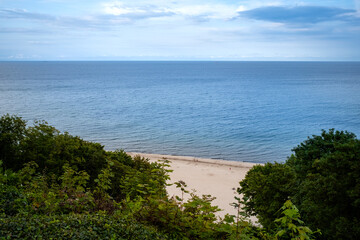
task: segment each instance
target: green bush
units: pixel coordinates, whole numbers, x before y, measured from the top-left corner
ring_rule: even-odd
[[[293,196],[294,202],[298,207],[305,221],[313,228],[320,228],[323,234],[324,239],[359,239],[360,233],[360,142],[354,134],[341,131],[335,131],[332,129],[327,132],[323,131],[321,136],[313,136],[297,147],[293,149],[295,155],[288,160],[287,164],[295,170],[299,189]]]
[[[304,226],[304,222],[300,219],[300,214],[298,210],[294,204],[289,200],[287,200],[281,209],[282,210],[281,214],[284,215],[273,222],[277,225],[277,231],[275,235],[275,239],[278,240],[284,239],[285,240],[291,239],[298,240],[308,240],[315,239],[313,234],[322,234],[318,231],[314,233],[308,226]]]
[[[1,165],[2,165],[2,161],[0,159],[0,214],[11,215],[15,215],[24,210],[28,205],[28,200],[23,191],[19,187],[21,183],[21,179],[18,173],[14,172],[11,170],[4,170]]]
[[[82,215],[75,214],[50,216],[42,215],[7,217],[0,217],[0,239],[84,239],[112,239],[117,240],[126,239],[143,240],[164,239],[168,239],[166,235],[160,233],[154,228],[137,223],[129,223],[122,220],[114,218],[110,216],[99,213],[97,214],[80,214]]]
[[[282,207],[284,202],[288,200],[289,196],[292,196],[294,192],[295,178],[295,174],[292,168],[284,164],[276,163],[267,163],[264,165],[257,165],[248,171],[244,180],[240,182],[240,187],[236,191],[243,196],[243,201],[241,202],[246,213],[252,216],[257,216],[260,223],[265,227],[269,229],[274,227],[274,221],[279,215],[278,210]]]
[[[61,133],[55,128],[42,121],[35,122],[33,126],[27,127],[25,122],[22,118],[15,116],[5,115],[0,118],[0,160],[2,160],[5,168],[9,168],[15,170],[21,169],[25,163],[34,162],[39,166],[38,170],[59,176],[63,174],[63,166],[67,164],[77,171],[86,171],[90,177],[89,185],[94,186],[93,180],[99,175],[101,169],[105,167],[107,163],[106,159],[107,157],[106,152],[100,144],[85,141],[78,137],[71,136],[67,133]]]
[[[86,173],[89,176],[84,187],[88,188],[92,190],[99,186],[99,181],[95,182],[106,168],[108,172],[109,187],[105,190],[113,199],[118,200],[124,199],[129,194],[133,197],[138,195],[151,194],[166,194],[165,185],[168,178],[163,163],[150,163],[145,159],[138,157],[132,158],[123,151],[106,152],[100,144],[85,141],[78,137],[74,137],[67,133],[61,133],[55,128],[42,121],[35,122],[33,126],[27,127],[25,121],[16,116],[5,115],[0,118],[0,160],[2,160],[5,168],[17,171],[23,168],[24,164],[33,162],[37,165],[36,172],[40,174],[49,181],[54,180],[59,184],[61,180],[60,178],[64,173],[64,166],[68,166],[67,170],[71,169],[76,172]]]
[[[323,130],[321,135],[309,138],[294,149],[294,154],[283,164],[267,164],[263,166],[257,166],[248,172],[244,180],[240,182],[240,188],[238,192],[244,195],[243,201],[245,208],[250,214],[257,215],[262,225],[270,229],[273,220],[277,215],[277,208],[283,203],[285,199],[290,198],[297,206],[305,222],[313,229],[321,229],[322,234],[321,239],[358,239],[360,234],[360,142],[353,133],[331,130],[327,132]]]
[[[20,162],[21,158],[20,153],[21,155],[21,149],[20,145],[23,140],[25,136],[26,128],[26,122],[19,117],[15,116],[10,116],[8,113],[0,118],[0,159],[3,163],[5,167],[16,168],[18,169],[22,167],[22,163]]]

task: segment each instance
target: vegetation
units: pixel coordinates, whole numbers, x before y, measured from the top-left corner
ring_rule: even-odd
[[[240,194],[243,194],[243,201],[241,202],[245,211],[250,215],[257,216],[260,223],[265,227],[269,229],[274,227],[275,223],[274,220],[280,216],[280,211],[278,211],[293,193],[294,189],[292,187],[295,183],[295,173],[289,166],[278,163],[267,163],[264,165],[257,165],[248,171],[245,179],[240,182],[240,187],[238,190]]]
[[[359,239],[360,235],[360,142],[353,133],[331,130],[327,132],[323,130],[321,135],[309,138],[294,149],[294,154],[284,164],[276,163],[268,163],[263,166],[257,166],[250,170],[244,180],[240,182],[238,192],[244,196],[242,201],[248,214],[257,216],[261,224],[267,229],[271,229],[279,213],[277,210],[286,199],[291,199],[298,208],[305,222],[313,229],[321,229],[322,234],[319,239]]]
[[[169,161],[150,162],[139,156],[132,158],[123,151],[105,151],[100,144],[89,142],[59,131],[45,122],[35,122],[33,126],[28,126],[24,120],[17,116],[3,115],[0,120],[0,239],[262,239],[266,240],[285,239],[314,239],[314,234],[300,219],[300,212],[286,197],[296,194],[291,187],[301,180],[296,177],[297,172],[289,165],[277,164],[254,168],[247,177],[247,184],[242,184],[245,197],[233,204],[238,210],[238,216],[227,215],[222,219],[216,218],[217,206],[212,205],[213,197],[207,195],[199,196],[186,190],[186,184],[181,181],[174,184],[181,189],[183,195],[169,198],[165,189],[169,181]],[[266,185],[264,199],[260,198],[261,189],[252,190],[256,185],[256,181],[249,180],[253,174],[259,172],[257,179]],[[257,214],[264,227],[255,226],[245,218],[248,212]],[[278,187],[279,195],[274,198],[274,204],[268,204],[271,200],[271,190],[275,187],[275,183],[280,183],[287,188]],[[358,187],[347,193],[357,207],[356,196]],[[273,211],[277,212],[277,218],[269,220]],[[297,159],[291,159],[292,166],[297,166]],[[304,205],[300,203],[304,213],[308,213]],[[191,197],[186,202],[184,198],[188,193]],[[253,202],[255,193],[259,198]],[[240,208],[244,201],[246,209]],[[262,200],[268,207],[261,205]]]

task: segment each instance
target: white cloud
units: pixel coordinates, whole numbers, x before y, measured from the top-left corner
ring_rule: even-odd
[[[124,3],[117,1],[114,2],[106,3],[103,4],[104,9],[103,9],[106,14],[114,15],[116,16],[133,13],[144,13],[145,11],[141,9],[132,7],[126,7],[124,4]]]
[[[279,0],[271,1],[249,0],[242,1],[240,6],[235,0],[234,3],[224,3],[220,1],[208,1],[205,5],[203,1],[194,0],[190,1],[185,0],[179,1],[173,1],[155,0],[151,1],[147,0],[129,1],[117,1],[106,2],[102,4],[104,14],[126,17],[134,19],[139,16],[144,16],[144,18],[156,17],[173,15],[192,18],[195,19],[210,20],[208,19],[228,20],[237,16],[237,13],[255,8],[267,6],[276,6],[283,5],[285,1]]]
[[[210,19],[231,19],[237,15],[237,11],[246,9],[245,6],[232,5],[222,4],[199,4],[193,3],[179,4],[176,2],[161,3],[160,5],[147,4],[145,3],[135,5],[133,4],[126,4],[120,1],[112,1],[114,2],[103,3],[103,12],[106,14],[118,16],[128,16],[145,15],[158,14],[175,15],[187,17],[198,17]]]
[[[236,16],[237,9],[235,6],[231,6],[219,4],[216,4],[212,5],[189,5],[178,7],[171,10],[180,15],[191,16],[207,16],[208,18],[219,19],[229,19],[235,16]]]
[[[106,16],[114,16],[116,20],[120,19],[125,20],[129,22],[136,20],[143,19],[158,18],[170,16],[175,14],[170,10],[164,7],[160,7],[152,5],[128,5],[122,2],[118,1],[114,1],[102,4],[103,9],[103,13]]]
[[[248,10],[244,7],[246,6],[240,5],[236,10],[236,12],[240,12]]]

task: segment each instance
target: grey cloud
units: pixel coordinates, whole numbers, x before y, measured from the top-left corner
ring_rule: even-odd
[[[239,17],[244,17],[252,19],[274,22],[282,23],[295,24],[311,24],[328,21],[334,21],[338,20],[343,21],[358,21],[359,19],[355,17],[356,11],[352,9],[334,8],[330,7],[314,6],[298,6],[294,7],[274,6],[268,7],[263,7],[241,12],[239,12]]]
[[[49,33],[52,31],[48,30],[39,29],[27,28],[23,28],[15,27],[13,28],[7,27],[5,28],[0,28],[0,34],[3,33],[7,34],[10,33],[19,33],[36,34],[40,34]]]
[[[91,29],[106,30],[114,26],[122,24],[130,24],[137,20],[161,17],[171,16],[175,14],[175,13],[168,11],[161,11],[152,7],[138,12],[132,12],[124,14],[118,15],[100,15],[92,16],[89,18],[71,17],[55,16],[46,14],[29,12],[25,10],[21,9],[0,9],[0,18],[11,19],[20,19],[31,20],[43,23],[57,26],[63,28],[80,28]],[[0,32],[32,31],[28,29],[12,28],[2,28]]]
[[[77,17],[68,17],[56,16],[45,14],[29,12],[21,9],[0,9],[0,18],[11,19],[18,19],[31,20],[35,22],[39,22],[43,24],[47,24],[59,27],[63,29],[66,28],[75,28],[98,29],[104,29],[104,30],[108,28],[110,23],[109,19],[105,19],[98,16],[88,19],[81,18]],[[29,32],[40,31],[30,28],[12,28],[9,27],[0,29],[0,32]]]
[[[52,20],[50,21],[56,20],[56,18],[50,15],[44,14],[35,13],[29,12],[25,10],[21,9],[0,9],[0,17],[3,18],[20,18],[25,19],[44,20],[48,20],[46,21]]]

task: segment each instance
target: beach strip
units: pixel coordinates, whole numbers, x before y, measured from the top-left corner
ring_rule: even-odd
[[[163,160],[169,160],[173,171],[170,175],[170,184],[182,180],[187,184],[187,189],[190,190],[195,189],[197,195],[209,194],[216,198],[213,202],[213,204],[219,206],[223,211],[219,212],[218,216],[223,216],[228,213],[236,216],[237,210],[229,204],[235,202],[234,196],[238,196],[236,190],[239,186],[239,182],[244,178],[248,170],[250,170],[256,163],[230,161],[213,159],[199,158],[184,156],[177,156],[156,154],[152,154],[131,152],[126,152],[131,156],[139,155],[152,161]],[[170,196],[176,195],[181,196],[181,190],[172,185],[167,188],[167,190]]]

